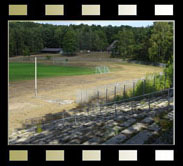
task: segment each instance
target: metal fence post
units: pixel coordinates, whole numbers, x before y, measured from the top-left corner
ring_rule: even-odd
[[[65,110],[63,113],[63,127],[65,123]]]
[[[156,76],[154,74],[154,90],[156,87],[156,83],[155,85],[156,81]]]
[[[100,105],[100,116],[101,114],[101,103]]]
[[[149,94],[149,99],[148,103],[149,107],[149,112],[150,110],[150,96]]]
[[[116,86],[115,84],[114,91],[114,99],[116,99]]]
[[[81,105],[82,103],[82,89],[81,91]]]
[[[144,80],[144,95],[146,92],[146,80]]]
[[[86,94],[85,99],[86,99],[85,102],[88,102],[88,98],[87,89],[85,91],[85,96]]]
[[[143,82],[143,96],[145,92],[145,79]]]
[[[133,112],[133,102],[131,100],[131,109]]]
[[[123,95],[125,99],[125,86],[124,84]]]
[[[99,97],[99,91],[97,89],[97,94],[98,102],[99,104],[99,99],[100,95]]]
[[[168,89],[168,107],[170,104],[170,89]]]
[[[107,101],[108,89],[106,87],[106,104],[107,102]]]
[[[116,103],[115,104],[115,118],[117,118],[117,114]]]
[[[87,113],[89,116],[89,108],[87,108]]]
[[[77,123],[76,114],[74,117],[75,121],[75,126]]]
[[[167,78],[166,73],[165,71],[165,76],[164,85],[164,89],[166,89],[166,76]]]

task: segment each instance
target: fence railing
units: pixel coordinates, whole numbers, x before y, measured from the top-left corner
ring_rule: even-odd
[[[166,102],[167,103],[167,107],[171,105],[170,104],[173,98],[173,88],[169,88],[161,91],[155,92],[150,93],[121,100],[117,101],[110,102],[102,104],[88,106],[84,111],[80,113],[76,113],[73,115],[66,117],[66,112],[62,112],[59,119],[57,116],[57,120],[51,121],[51,123],[55,123],[60,122],[61,125],[65,126],[69,125],[70,126],[76,125],[78,126],[86,123],[87,122],[91,122],[89,121],[94,120],[99,117],[101,118],[105,115],[113,115],[114,119],[121,115],[123,115],[124,112],[129,111],[134,111],[138,109],[150,111],[152,109],[159,108],[158,103]],[[37,119],[33,118],[35,119],[30,119],[26,121],[27,126],[30,122],[33,125],[37,124],[41,124],[46,127],[46,125],[50,125],[44,119],[38,118]]]
[[[76,103],[80,104],[84,104],[92,101],[92,100],[96,102],[94,103],[101,103],[105,102],[106,103],[111,100],[116,98],[118,96],[124,96],[130,90],[132,90],[133,97],[134,95],[136,86],[138,81],[143,81],[143,84],[142,95],[145,94],[146,86],[146,79],[147,78],[143,77],[142,78],[131,80],[110,84],[103,86],[99,86],[94,88],[86,89],[81,89],[77,91],[76,96]],[[155,76],[151,76],[154,78],[152,78],[154,82],[154,86],[156,86],[157,83],[155,78],[157,77]],[[158,74],[163,75],[162,71]],[[165,82],[164,84],[166,84],[166,79]]]

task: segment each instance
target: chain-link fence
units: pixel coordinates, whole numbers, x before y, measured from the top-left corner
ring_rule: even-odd
[[[143,77],[139,79],[130,80],[121,82],[118,82],[113,84],[109,84],[104,86],[100,86],[88,89],[79,89],[76,94],[76,103],[80,104],[84,104],[93,101],[95,101],[95,103],[103,103],[103,102],[107,103],[107,102],[120,96],[124,96],[129,90],[132,90],[133,95],[134,95],[137,82],[139,81],[143,81],[143,85],[142,94],[143,96],[145,94],[146,86],[146,79],[147,78]],[[152,78],[154,82],[154,86],[156,86],[157,83],[155,78],[157,77],[155,76],[151,76],[151,80]],[[161,71],[160,75],[162,76],[163,74]]]

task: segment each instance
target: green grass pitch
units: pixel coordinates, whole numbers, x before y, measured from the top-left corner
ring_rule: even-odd
[[[66,66],[47,65],[45,64],[37,64],[37,74],[38,79],[41,78],[63,76],[67,76],[82,75],[93,74],[95,73],[95,69],[93,68],[82,67]],[[24,63],[10,62],[9,65],[9,80],[10,82],[14,81],[27,80],[33,80],[35,77],[35,64],[33,63]]]

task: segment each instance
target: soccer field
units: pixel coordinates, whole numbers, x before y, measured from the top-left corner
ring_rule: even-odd
[[[70,114],[73,114],[72,109],[78,106],[76,102],[78,96],[78,92],[86,89],[90,90],[95,89],[120,82],[136,79],[144,77],[147,73],[157,73],[162,72],[163,68],[149,65],[131,64],[133,63],[120,62],[115,59],[111,59],[105,56],[94,54],[96,55],[90,56],[86,55],[82,55],[71,57],[59,57],[60,58],[55,57],[55,62],[52,61],[42,60],[39,58],[37,69],[38,77],[38,95],[39,96],[35,97],[35,83],[34,79],[35,75],[34,57],[31,61],[17,62],[20,59],[16,59],[15,63],[12,58],[9,64],[9,81],[10,79],[9,88],[9,130],[10,134],[15,128],[21,128],[27,118],[28,119],[49,116],[50,118],[50,114],[55,115],[65,110]],[[94,69],[101,66],[105,66],[110,69],[110,73],[100,74],[95,74],[96,70]],[[59,104],[51,101],[75,101],[70,104]],[[66,64],[62,63],[68,58],[68,62]]]
[[[37,70],[38,78],[54,77],[59,76],[66,76],[81,75],[95,74],[95,70],[94,68],[84,67],[65,66],[48,65],[44,64],[43,64],[38,64],[37,66]],[[25,80],[30,80],[34,79],[35,75],[35,64],[33,63],[26,63],[10,62],[9,65],[9,80],[10,82],[14,81]]]

